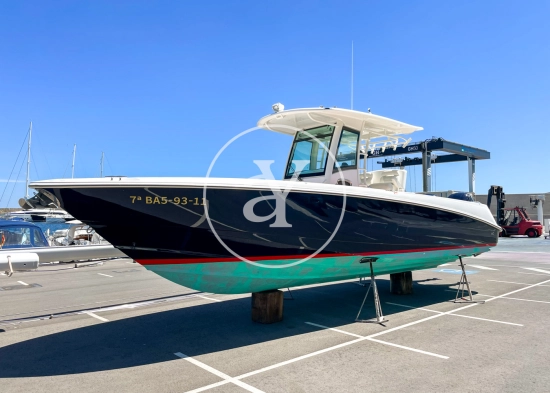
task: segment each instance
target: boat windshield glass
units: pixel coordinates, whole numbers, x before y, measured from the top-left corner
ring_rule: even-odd
[[[355,169],[357,166],[357,148],[359,137],[359,133],[354,131],[344,129],[342,132],[337,152],[335,164],[334,163],[335,169],[339,167],[344,170],[345,169]]]
[[[295,137],[285,175],[285,179],[289,179],[297,172],[301,177],[308,176],[314,176],[323,175],[325,171],[331,141],[335,127],[327,125],[297,132]]]
[[[34,236],[33,241],[35,247],[46,247],[50,246],[46,243],[44,238],[40,230],[35,228],[36,229],[33,229]]]
[[[27,227],[4,227],[0,229],[0,249],[22,248],[33,247],[47,247],[48,245],[42,237],[39,229]]]

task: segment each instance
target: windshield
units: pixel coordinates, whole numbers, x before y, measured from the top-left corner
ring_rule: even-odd
[[[359,133],[349,130],[344,129],[342,132],[336,156],[336,160],[334,164],[335,169],[339,167],[342,169],[353,169],[357,167],[357,146],[359,138]]]
[[[301,177],[308,176],[323,175],[326,167],[331,140],[334,132],[335,127],[327,125],[298,132],[295,137],[285,175],[286,179],[290,178],[297,172]]]
[[[41,235],[40,230],[36,228],[26,227],[4,227],[0,229],[0,249],[34,247],[43,247],[48,246]]]

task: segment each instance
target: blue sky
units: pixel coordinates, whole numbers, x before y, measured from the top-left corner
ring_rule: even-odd
[[[33,120],[32,179],[69,177],[73,144],[77,144],[75,177],[99,177],[101,151],[106,155],[105,174],[136,176],[204,176],[214,155],[231,137],[255,125],[259,118],[271,112],[271,104],[281,101],[288,108],[323,106],[350,107],[350,47],[353,40],[355,51],[355,108],[421,126],[426,130],[412,135],[414,142],[435,136],[489,150],[493,159],[478,162],[476,192],[485,193],[490,184],[502,185],[508,193],[550,192],[550,127],[545,117],[550,111],[550,2],[475,1],[457,2],[427,1],[369,1],[347,2],[290,1],[265,2],[99,1],[47,1],[1,2],[0,7],[0,126],[3,164],[0,168],[0,207],[14,206],[25,192],[23,182],[4,188],[28,128],[29,120]],[[274,159],[274,175],[281,179],[291,142],[291,137],[257,130],[229,147],[213,170],[213,176],[249,177],[259,173],[251,160]],[[437,189],[468,189],[466,163],[436,165]],[[410,176],[421,190],[420,167]],[[11,178],[18,176],[21,156]],[[25,180],[24,165],[18,179]]]

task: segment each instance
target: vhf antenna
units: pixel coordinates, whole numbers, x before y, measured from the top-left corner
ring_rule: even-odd
[[[351,51],[351,109],[353,109],[353,99],[354,93],[353,89],[354,85],[353,81],[354,73],[354,51],[353,42],[352,40]]]

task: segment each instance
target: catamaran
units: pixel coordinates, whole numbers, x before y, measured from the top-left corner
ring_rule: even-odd
[[[46,180],[33,182],[31,186],[49,198],[57,200],[63,209],[94,229],[117,248],[150,270],[171,281],[194,289],[215,293],[247,293],[369,276],[369,261],[376,260],[374,271],[377,275],[431,268],[457,260],[459,256],[478,255],[496,245],[500,229],[486,205],[479,203],[405,192],[406,171],[402,169],[367,171],[367,152],[403,146],[411,141],[406,136],[423,128],[366,112],[334,108],[313,108],[286,110],[280,105],[274,105],[275,112],[259,120],[258,126],[264,129],[294,136],[282,181],[270,178],[269,161],[257,162],[258,167],[264,175],[249,179],[203,177],[145,178],[119,177]]]

